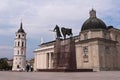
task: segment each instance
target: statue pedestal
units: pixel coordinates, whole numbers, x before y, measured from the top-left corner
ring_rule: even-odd
[[[53,64],[53,69],[68,70],[76,69],[76,60],[75,47],[75,43],[74,39],[70,38],[65,40],[56,39],[56,41],[54,45],[54,50],[53,61],[54,59]]]

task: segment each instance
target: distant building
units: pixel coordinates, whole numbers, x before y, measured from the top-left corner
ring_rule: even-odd
[[[101,19],[97,18],[96,13],[96,11],[92,9],[89,13],[90,15],[90,16],[83,24],[80,32],[79,35],[73,37],[75,41],[76,60],[76,65],[77,69],[92,69],[93,71],[110,70],[119,70],[120,68],[120,34],[120,30],[115,28],[111,26],[106,26],[106,25]],[[40,45],[40,48],[39,48],[34,51],[35,55],[35,60],[34,69],[37,71],[41,69],[54,69],[53,64],[54,60],[53,58],[55,53],[54,50],[55,46],[54,45],[55,41],[51,41],[51,42],[44,43]]]
[[[16,33],[16,34],[14,42],[14,52],[13,65],[12,70],[14,71],[18,70],[22,70],[25,69],[26,65],[26,34],[22,26],[22,21],[20,27],[20,28]]]

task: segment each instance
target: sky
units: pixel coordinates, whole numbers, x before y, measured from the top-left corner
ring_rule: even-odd
[[[20,27],[21,20],[23,24],[23,28],[27,34],[27,48],[26,55],[27,59],[35,58],[34,57],[34,53],[33,51],[38,48],[39,48],[40,43],[42,42],[41,40],[42,38],[44,42],[48,42],[54,40],[55,38],[55,33],[51,32],[51,30],[53,30],[56,24],[57,25],[60,27],[72,28],[73,32],[73,36],[78,35],[81,30],[81,27],[84,22],[89,18],[89,12],[92,8],[96,10],[97,16],[99,18],[105,22],[107,26],[111,25],[115,27],[116,28],[120,29],[120,10],[119,6],[120,4],[120,0],[76,0],[0,0],[0,58],[5,57],[6,57],[12,60],[14,51],[13,50],[14,46],[15,32],[17,32]]]

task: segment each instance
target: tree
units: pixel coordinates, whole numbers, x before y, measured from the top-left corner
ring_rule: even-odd
[[[0,61],[0,70],[9,70],[10,68],[10,67],[7,62],[8,59],[6,58],[1,58]]]

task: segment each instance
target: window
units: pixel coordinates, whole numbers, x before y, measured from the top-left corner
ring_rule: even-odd
[[[17,67],[18,68],[20,68],[18,64]]]
[[[20,44],[20,42],[18,42],[18,47]]]
[[[84,46],[86,47],[83,47],[83,53],[86,54],[88,53],[88,46]]]
[[[88,39],[88,37],[87,33],[85,34],[84,35],[84,40]]]
[[[24,42],[22,42],[22,48],[24,46]]]
[[[18,38],[20,38],[20,35],[18,35]]]

